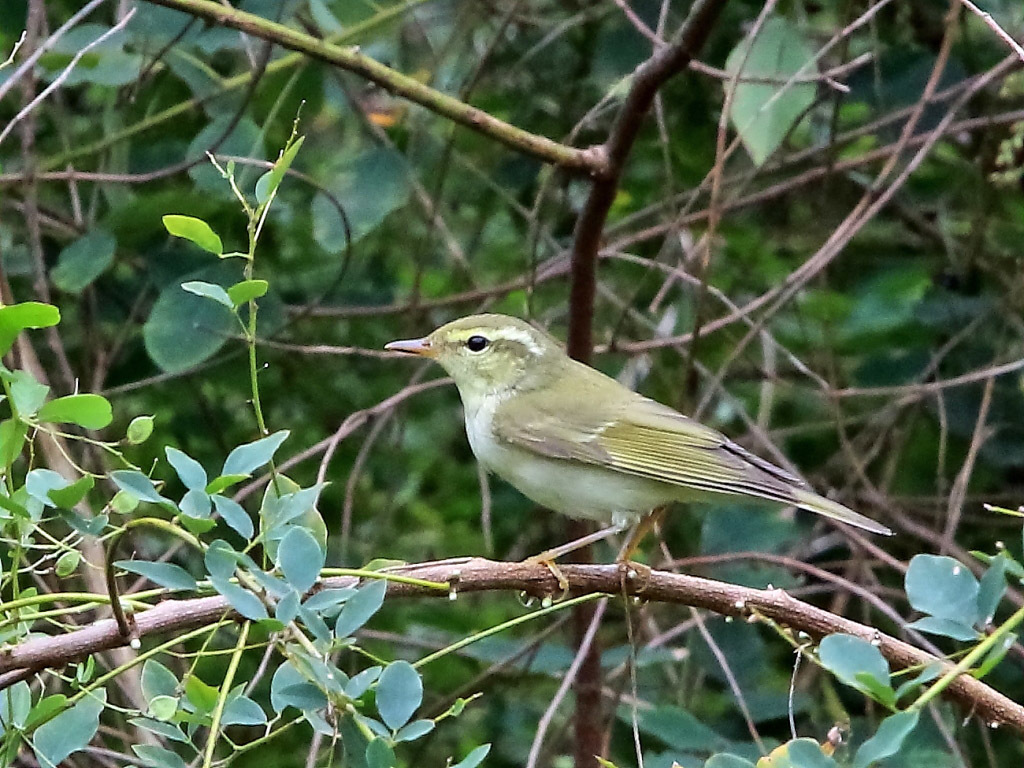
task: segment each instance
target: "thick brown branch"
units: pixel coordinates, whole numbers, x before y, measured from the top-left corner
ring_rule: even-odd
[[[669,78],[685,69],[703,47],[726,0],[697,0],[675,39],[638,67],[632,77],[631,87],[613,125],[607,141],[600,148],[607,170],[593,182],[589,195],[575,227],[572,252],[572,281],[570,299],[570,325],[567,345],[570,354],[579,360],[588,361],[592,350],[592,319],[596,282],[596,263],[604,226],[619,185],[625,163],[658,91]]]
[[[359,52],[358,47],[343,47],[329,43],[282,24],[208,0],[147,0],[152,3],[183,12],[251,35],[352,72],[399,96],[419,104],[436,113],[490,137],[514,149],[571,171],[600,176],[605,170],[601,153],[588,149],[573,148],[519,128],[388,67]]]
[[[937,661],[936,657],[902,641],[799,600],[780,590],[759,590],[708,579],[659,571],[643,572],[625,582],[625,593],[647,601],[686,605],[741,619],[759,615],[795,632],[803,632],[815,640],[832,633],[846,633],[874,642],[893,668],[919,667]],[[524,591],[538,596],[556,593],[559,587],[548,569],[541,565],[500,562],[473,558],[405,566],[399,572],[429,581],[455,584],[460,593],[495,591]],[[0,674],[27,669],[57,668],[89,654],[126,644],[114,620],[105,620],[67,634],[28,640],[0,654]],[[215,596],[184,600],[168,600],[136,616],[138,635],[143,638],[174,633],[213,622],[232,611],[225,598]],[[1007,726],[1024,735],[1024,707],[965,673],[948,687],[944,694],[987,723]],[[560,566],[574,595],[599,593],[622,595],[623,571],[618,565],[565,565]],[[422,597],[448,597],[445,591],[402,583],[391,583],[389,596]],[[322,587],[352,586],[356,580],[350,577],[331,577],[323,580]],[[11,680],[10,674],[3,674],[0,681]]]

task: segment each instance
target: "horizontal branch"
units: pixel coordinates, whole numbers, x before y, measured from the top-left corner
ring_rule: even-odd
[[[393,93],[502,143],[511,148],[567,170],[598,176],[605,172],[605,158],[600,150],[571,147],[514,126],[460,100],[428,86],[361,53],[357,46],[338,46],[269,19],[208,0],[148,0],[149,2],[205,19],[216,24],[232,28],[349,71]]]
[[[893,668],[902,669],[939,662],[947,672],[953,665],[898,639],[799,600],[780,589],[760,590],[708,579],[660,571],[637,570],[635,578],[626,579],[618,565],[565,565],[560,566],[573,595],[598,594],[635,596],[649,602],[686,605],[737,618],[763,617],[794,632],[803,632],[815,641],[832,633],[846,633],[874,643]],[[523,591],[536,596],[551,595],[559,590],[553,575],[543,565],[489,561],[477,557],[410,565],[395,569],[393,573],[446,584],[459,593],[498,591]],[[0,685],[21,677],[24,670],[54,669],[97,652],[127,644],[111,618],[62,635],[37,637],[0,652]],[[214,596],[182,600],[168,600],[134,616],[139,638],[189,630],[234,614],[224,597]],[[943,694],[992,726],[1005,725],[1024,735],[1024,707],[966,673],[952,682]],[[388,596],[423,597],[448,597],[445,591],[409,583],[390,582]],[[327,577],[320,582],[321,589],[354,586],[356,577]]]

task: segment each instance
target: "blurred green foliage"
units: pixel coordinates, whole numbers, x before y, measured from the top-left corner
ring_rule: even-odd
[[[58,336],[33,331],[32,343],[54,397],[101,393],[114,407],[104,436],[117,440],[151,414],[154,431],[125,449],[134,464],[166,480],[174,499],[194,489],[164,448],[177,449],[212,473],[236,447],[258,439],[242,332],[229,307],[182,289],[183,282],[229,288],[247,277],[243,260],[212,255],[248,251],[250,231],[223,174],[205,156],[233,163],[238,186],[250,195],[294,129],[306,138],[267,216],[252,277],[270,284],[256,303],[261,402],[269,431],[289,430],[278,462],[341,437],[324,469],[317,507],[325,529],[327,566],[361,566],[376,557],[409,561],[477,554],[521,559],[565,538],[562,524],[498,481],[482,487],[451,388],[428,388],[353,425],[352,416],[440,373],[380,354],[386,340],[420,335],[452,317],[484,309],[529,316],[564,337],[567,324],[567,275],[561,268],[588,185],[347,74],[238,33],[142,1],[125,30],[88,52],[61,87],[0,144],[0,271],[4,302],[49,301],[61,310]],[[751,49],[745,37],[762,6],[745,0],[729,3],[701,60],[726,72],[718,77],[690,71],[672,80],[629,160],[608,228],[601,268],[595,338],[607,351],[595,363],[645,393],[693,413],[769,459],[773,444],[820,490],[834,489],[844,501],[901,531],[882,546],[899,561],[923,552],[955,556],[913,561],[904,593],[903,575],[848,546],[817,520],[731,506],[675,509],[662,534],[674,557],[705,557],[685,570],[762,588],[770,583],[809,597],[894,634],[905,630],[868,604],[787,564],[801,559],[863,584],[907,616],[946,653],[1005,619],[1002,570],[986,591],[965,567],[968,549],[1021,557],[1017,521],[985,511],[982,500],[1016,508],[1024,498],[1024,377],[1013,366],[1022,356],[1024,197],[1016,168],[1024,93],[1012,76],[994,81],[959,110],[956,123],[828,266],[772,314],[732,360],[749,327],[743,321],[704,331],[695,346],[666,344],[644,352],[631,344],[702,327],[782,285],[834,232],[875,179],[940,57],[945,3],[895,2],[801,71],[813,53],[865,11],[860,5],[782,3]],[[734,695],[734,682],[765,746],[791,739],[787,716],[819,744],[835,723],[849,724],[850,744],[838,747],[840,764],[865,765],[876,754],[885,766],[1019,763],[1021,748],[1013,736],[963,724],[954,708],[938,703],[933,718],[890,713],[868,701],[900,692],[868,659],[869,682],[820,659],[852,688],[803,668],[791,693],[792,647],[763,626],[707,618],[707,637],[691,626],[688,608],[649,606],[631,612],[637,647],[635,713],[648,766],[748,766],[759,754]],[[240,8],[358,46],[366,54],[536,134],[584,146],[604,139],[630,74],[652,45],[613,2],[242,1]],[[434,720],[460,697],[483,691],[458,718],[397,749],[402,765],[440,765],[492,743],[486,766],[524,765],[538,721],[573,656],[564,636],[533,623],[469,647],[422,669],[421,706],[406,666],[389,665],[374,702],[391,731]],[[521,614],[525,608],[507,594],[377,604],[361,644],[366,654],[400,664]],[[963,90],[1009,52],[977,18],[964,15],[937,85],[957,94],[923,106],[897,173]],[[624,611],[611,608],[601,633],[610,755],[617,766],[633,765]],[[707,283],[718,292],[699,299],[696,285],[668,277],[676,266],[698,276],[724,86],[740,65],[760,82],[740,86],[728,126],[743,144],[723,165],[723,215],[711,238]],[[116,22],[112,3],[70,31],[33,68],[35,93],[67,67],[72,55]],[[305,765],[310,728],[293,728],[254,753],[241,753],[234,765]],[[312,550],[325,545],[316,521],[309,539],[279,531],[285,580],[305,584]],[[345,732],[344,766],[388,764],[387,737]],[[778,80],[867,57],[836,80],[843,88],[803,82],[751,117],[778,90]],[[27,0],[0,2],[0,52],[10,51],[27,23]],[[628,4],[648,28],[674,30],[686,5],[669,2],[663,26],[660,2]],[[994,685],[1018,700],[1024,695],[1018,652],[989,673]],[[289,467],[290,492],[316,487],[323,450]],[[158,529],[131,534],[136,561],[155,560],[171,545]],[[215,247],[206,235],[171,237],[163,217],[197,217],[224,241]],[[981,4],[1018,40],[1024,12],[1010,0]],[[64,0],[45,2],[46,31],[54,30],[82,5]],[[0,124],[12,119],[28,98],[25,81],[0,101]],[[62,755],[54,719],[37,731],[37,754]],[[289,695],[276,675],[262,676],[249,702]],[[230,734],[244,743],[263,731],[237,706]],[[153,693],[204,713],[203,689]],[[204,659],[193,679],[221,682],[226,655]],[[562,765],[568,744],[559,726],[549,734],[550,764]],[[83,703],[65,712],[83,733],[97,716]],[[235,681],[253,680],[260,654],[243,654]],[[197,574],[205,570],[200,556],[183,549],[178,566]],[[83,567],[55,566],[74,588],[83,588]],[[174,759],[144,744],[137,759],[169,765]],[[247,538],[244,523],[217,531],[237,547]],[[106,413],[78,413],[71,421],[95,429]],[[164,585],[189,574],[135,570]],[[338,665],[354,675],[367,666],[355,653]],[[200,519],[219,493],[199,488]],[[9,328],[45,328],[57,320],[41,317]],[[118,468],[88,454],[90,472]],[[986,392],[990,366],[1008,365]],[[0,71],[1,89],[24,55]],[[949,615],[949,605],[967,605],[971,615]],[[0,315],[0,343],[14,340]],[[38,408],[30,382],[19,391]]]

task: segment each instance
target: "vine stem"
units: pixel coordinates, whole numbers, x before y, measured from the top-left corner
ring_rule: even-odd
[[[1009,634],[1011,630],[1024,620],[1024,607],[1021,607],[1005,622],[973,649],[933,684],[911,705],[910,709],[920,710],[941,693],[960,675],[966,672]]]
[[[223,681],[217,703],[213,713],[209,736],[207,742],[204,757],[203,768],[210,768],[212,762],[223,713],[228,695],[243,652],[245,647],[251,622],[245,621],[242,626],[237,639],[235,648]]]

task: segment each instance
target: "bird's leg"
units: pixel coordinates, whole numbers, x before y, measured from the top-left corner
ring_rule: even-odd
[[[653,529],[659,525],[668,507],[664,505],[656,508],[635,526],[628,540],[615,560],[619,563],[624,563],[628,562],[639,546],[644,537]]]
[[[624,529],[624,525],[612,525],[582,537],[526,558],[523,563],[541,564],[547,567],[558,583],[563,595],[569,591],[569,585],[567,579],[555,563],[556,559],[591,544],[622,532]]]

